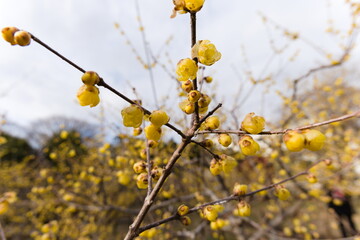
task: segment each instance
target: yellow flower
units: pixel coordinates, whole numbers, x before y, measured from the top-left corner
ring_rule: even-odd
[[[247,156],[255,155],[257,151],[261,150],[259,145],[252,137],[248,135],[244,135],[239,141],[239,143],[241,150],[244,155],[249,155]]]
[[[138,106],[134,104],[133,104],[128,107],[124,108],[121,112],[122,117],[124,126],[138,128],[142,123],[144,115],[144,111]]]
[[[241,129],[251,134],[257,134],[261,132],[264,128],[265,124],[265,120],[263,117],[259,116],[255,116],[255,113],[251,112],[253,113],[248,113],[245,118],[242,122],[241,125]]]
[[[193,12],[193,13],[198,11],[201,10],[205,0],[173,0],[173,4],[175,5],[173,10],[173,14],[171,16],[171,18],[177,17],[176,16],[177,13],[182,14],[184,14],[188,12]]]
[[[85,85],[81,86],[77,93],[77,97],[78,101],[81,106],[85,106],[89,105],[91,107],[95,107],[100,101],[99,94],[99,90],[97,87],[93,86],[90,86]]]
[[[195,12],[199,11],[202,7],[204,3],[205,0],[185,0],[185,5],[186,9],[190,11],[191,12]]]
[[[15,27],[6,27],[2,29],[2,36],[4,39],[4,40],[8,42],[12,45],[16,45],[15,38],[14,40],[14,35],[18,30],[19,32],[19,29]]]
[[[196,64],[196,62],[189,58],[185,58],[187,59],[183,59],[178,62],[176,70],[177,78],[180,81],[193,80],[195,79],[197,75],[198,67]]]
[[[221,53],[217,51],[217,50],[214,44],[213,44],[208,40],[200,40],[193,46],[192,51],[192,57],[194,58],[198,58],[199,62],[205,65],[209,66],[213,64],[221,58]]]
[[[31,40],[31,36],[28,32],[24,31],[16,31],[14,35],[14,39],[15,43],[19,45],[20,46],[26,46],[30,44]]]

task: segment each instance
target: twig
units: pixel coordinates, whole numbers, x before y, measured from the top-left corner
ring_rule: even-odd
[[[134,104],[142,108],[145,113],[147,114],[151,114],[151,112],[145,108],[134,101],[130,99],[123,94],[113,88],[105,82],[103,78],[99,78],[101,79],[97,85],[105,88],[109,90],[124,100],[131,104]],[[50,51],[63,60],[80,71],[80,72],[85,73],[86,71],[82,68],[56,51],[52,48],[33,35],[31,33],[31,38],[45,48]],[[169,123],[165,124],[165,125],[174,131],[178,134],[183,138],[187,137],[177,128]]]
[[[299,173],[288,178],[278,182],[259,189],[240,196],[231,195],[227,197],[218,200],[205,203],[196,207],[191,208],[187,214],[186,215],[190,214],[210,205],[215,205],[224,204],[231,201],[239,201],[239,199],[246,197],[255,195],[257,193],[267,190],[271,189],[279,185],[292,180],[298,177],[303,175],[307,175],[310,169],[325,160],[321,160],[315,163],[306,170]],[[171,221],[180,219],[180,217],[178,214],[174,214],[174,215],[156,222],[152,223],[140,228],[138,232],[142,232],[144,231],[158,226]]]
[[[354,41],[357,35],[357,33],[354,33],[349,40],[348,44],[345,50],[339,60],[334,63],[329,64],[325,65],[322,65],[318,67],[310,69],[308,72],[297,78],[293,81],[293,92],[291,100],[293,101],[296,99],[297,95],[297,87],[300,81],[301,81],[309,76],[314,73],[319,71],[331,68],[342,65],[347,59],[348,56],[353,47]]]
[[[154,99],[156,107],[159,108],[155,83],[153,72],[150,60],[150,48],[146,38],[145,30],[142,23],[140,15],[140,9],[139,5],[138,0],[135,1],[135,2],[138,19],[139,22],[142,39],[145,51],[145,55],[147,63],[149,74],[150,81]]]
[[[191,31],[191,47],[193,47],[196,43],[196,12],[192,13],[190,13]],[[193,116],[193,124],[196,125],[199,123],[199,109],[198,102],[196,102],[194,103],[195,107],[195,110]],[[193,88],[194,90],[198,90],[197,77],[193,80]],[[198,65],[198,61],[197,57],[193,58],[193,59],[196,63],[197,67]]]
[[[264,131],[257,134],[250,134],[244,131],[240,130],[210,130],[200,131],[196,133],[198,134],[219,134],[224,133],[240,135],[246,134],[251,135],[270,135],[283,134],[292,129],[285,129],[287,130],[271,131]],[[300,127],[295,128],[292,130],[302,130],[309,129],[321,126],[330,124],[331,123],[344,121],[353,118],[359,118],[360,116],[360,110],[358,110],[353,113],[344,115],[339,117],[328,120],[322,122],[316,123],[311,124]]]

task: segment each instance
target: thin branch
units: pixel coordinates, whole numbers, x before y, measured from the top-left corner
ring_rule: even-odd
[[[271,189],[286,182],[290,181],[300,176],[308,174],[310,169],[315,166],[324,161],[325,160],[320,160],[314,164],[304,171],[278,182],[259,189],[240,196],[231,195],[227,197],[218,200],[205,203],[196,207],[191,208],[187,214],[186,215],[190,214],[204,208],[205,207],[211,205],[215,205],[224,204],[231,201],[238,201],[242,198],[255,195],[257,193]],[[174,215],[156,222],[152,223],[140,228],[138,232],[142,232],[144,231],[158,226],[171,221],[180,219],[180,217],[178,214],[174,214]]]
[[[333,63],[328,64],[326,65],[322,65],[315,68],[310,69],[308,72],[297,78],[293,81],[293,92],[291,100],[293,101],[296,99],[297,95],[297,88],[299,83],[306,78],[312,74],[319,71],[323,70],[328,69],[342,65],[347,59],[350,52],[353,48],[354,46],[354,42],[356,38],[357,34],[357,32],[351,36],[347,45],[347,46],[339,60]]]
[[[145,113],[147,114],[151,114],[151,112],[142,106],[127,97],[123,94],[113,88],[105,82],[103,78],[99,78],[101,79],[97,85],[105,88],[109,90],[124,100],[131,104],[134,104],[142,108]],[[86,71],[82,68],[56,51],[52,48],[33,35],[31,34],[32,39],[39,44],[47,49],[66,62],[80,71],[80,72],[85,73]],[[165,124],[165,125],[174,131],[182,137],[183,139],[186,138],[185,134],[184,134],[177,128],[169,123]]]
[[[142,21],[141,20],[140,13],[140,9],[139,5],[138,0],[135,1],[135,2],[138,19],[139,22],[142,39],[145,51],[145,55],[147,63],[149,74],[150,81],[154,99],[156,107],[159,108],[155,83],[153,72],[153,67],[151,66],[150,57],[150,49],[149,44],[147,41],[145,32]]]
[[[191,49],[196,43],[196,12],[192,13],[190,13],[191,37]],[[194,103],[195,107],[195,110],[193,116],[193,124],[196,125],[199,123],[199,109],[198,102],[196,102]],[[192,81],[193,83],[193,88],[194,90],[198,90],[197,77]],[[196,65],[198,65],[198,61],[197,57],[193,58],[193,59],[196,63]]]
[[[199,134],[219,134],[223,133],[241,135],[247,134],[248,135],[268,135],[285,134],[287,131],[292,130],[302,130],[309,129],[321,126],[330,124],[335,122],[339,122],[347,120],[354,118],[359,118],[360,116],[360,110],[358,110],[353,113],[349,114],[348,114],[335,118],[324,121],[323,122],[315,123],[292,129],[281,130],[277,131],[264,131],[257,134],[250,134],[244,131],[240,130],[210,130],[200,131],[196,133]]]
[[[83,73],[87,72],[82,68],[73,62],[62,55],[46,44],[32,34],[30,32],[31,37],[34,41],[38,43],[54,54],[59,57],[63,60],[77,69]]]

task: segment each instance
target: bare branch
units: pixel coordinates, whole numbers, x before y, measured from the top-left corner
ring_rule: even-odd
[[[219,134],[223,133],[241,135],[247,134],[248,135],[269,135],[284,134],[288,131],[293,129],[285,129],[287,130],[271,131],[264,131],[260,133],[256,134],[250,134],[244,131],[240,130],[212,130],[200,131],[196,133],[198,134]],[[354,118],[359,118],[360,116],[360,110],[358,110],[353,113],[344,115],[339,117],[327,120],[322,122],[316,123],[311,124],[300,127],[295,128],[292,130],[302,130],[309,129],[321,126],[330,124],[335,122],[339,122],[347,120]]]

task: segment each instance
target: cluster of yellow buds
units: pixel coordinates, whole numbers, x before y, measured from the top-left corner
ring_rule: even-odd
[[[6,27],[2,29],[2,36],[4,39],[4,40],[8,42],[12,45],[26,46],[30,44],[31,40],[31,34],[25,31],[19,30],[18,28],[14,27]]]
[[[100,102],[99,93],[99,89],[95,86],[98,82],[99,84],[100,79],[99,75],[95,72],[91,71],[86,71],[82,76],[82,81],[85,85],[81,86],[77,93],[77,97],[78,101],[81,106],[86,106],[95,107]]]

